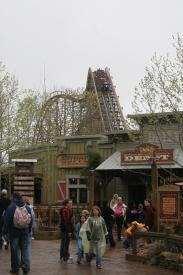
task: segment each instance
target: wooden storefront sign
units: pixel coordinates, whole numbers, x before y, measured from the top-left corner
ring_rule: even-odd
[[[142,144],[135,149],[136,150],[130,151],[122,151],[121,154],[121,165],[140,164],[150,164],[152,163],[152,159],[155,158],[157,164],[169,163],[173,163],[174,162],[173,157],[173,149],[161,149],[156,146],[152,144]]]
[[[18,161],[15,165],[15,174],[18,175],[32,175],[33,173],[33,163],[26,163],[28,162],[24,163],[20,163]]]
[[[30,198],[34,197],[34,178],[33,174],[34,168],[34,163],[38,162],[37,161],[37,160],[18,159],[14,159],[13,162],[15,162],[15,167],[14,186],[14,192],[16,191],[21,193],[22,196]]]
[[[62,154],[57,157],[57,161],[56,161],[58,169],[59,168],[74,168],[87,167],[88,163],[87,156],[86,154]]]
[[[179,217],[178,204],[179,194],[176,192],[171,193],[169,192],[160,192],[160,219],[166,219],[164,220],[171,219],[178,219]]]
[[[180,219],[180,187],[175,185],[163,185],[158,188],[158,199],[159,211],[158,216],[159,220],[159,224],[162,223],[170,223],[178,222]]]

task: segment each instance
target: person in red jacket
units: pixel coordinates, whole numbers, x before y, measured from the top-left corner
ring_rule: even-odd
[[[65,200],[63,204],[64,206],[60,211],[60,219],[61,237],[60,256],[60,260],[66,262],[68,261],[70,257],[69,248],[70,240],[74,230],[73,222],[72,205],[72,200],[66,199]]]
[[[152,204],[151,200],[147,199],[144,202],[144,221],[145,225],[149,227],[149,230],[152,230],[154,223],[155,213],[155,209],[152,205]]]

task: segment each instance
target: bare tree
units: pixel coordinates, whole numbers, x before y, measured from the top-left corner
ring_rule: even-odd
[[[133,116],[135,123],[141,126],[140,129],[140,134],[138,137],[139,142],[144,139],[144,133],[143,122],[145,122],[145,115],[143,120],[141,116],[137,115],[141,113],[149,114],[147,122],[147,115],[146,118],[146,126],[145,130],[151,132],[156,139],[156,140],[163,148],[165,139],[183,148],[183,142],[182,138],[183,130],[183,58],[183,38],[178,34],[173,37],[173,46],[175,50],[175,54],[172,58],[168,54],[165,56],[158,56],[156,53],[151,60],[151,66],[146,68],[146,72],[145,75],[135,89],[135,96],[132,105],[134,109],[136,116]],[[172,129],[174,133],[172,136]]]

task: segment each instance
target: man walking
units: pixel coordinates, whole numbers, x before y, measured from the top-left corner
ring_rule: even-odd
[[[19,274],[19,268],[22,268],[24,274],[28,273],[30,269],[30,255],[29,251],[30,235],[32,224],[31,209],[23,202],[21,194],[18,192],[13,193],[13,202],[9,206],[6,212],[5,221],[3,231],[4,235],[5,234],[9,233],[11,250],[11,268],[10,273],[15,274]]]
[[[2,249],[3,245],[3,236],[2,232],[4,223],[5,214],[7,209],[11,202],[9,198],[8,200],[7,194],[8,196],[8,193],[6,189],[2,189],[4,190],[1,190],[0,207],[0,249]],[[8,249],[8,240],[6,240],[7,242],[5,246],[5,249]]]
[[[60,219],[61,237],[60,256],[60,260],[66,262],[68,262],[70,256],[69,249],[70,240],[73,232],[73,223],[72,204],[72,200],[66,199],[65,199],[64,203],[64,207],[61,209],[60,214]]]

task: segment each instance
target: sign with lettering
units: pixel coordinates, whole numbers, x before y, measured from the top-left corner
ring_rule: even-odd
[[[159,219],[162,220],[167,220],[176,221],[180,219],[180,189],[178,186],[174,185],[164,185],[159,187]]]
[[[62,154],[57,157],[57,167],[60,168],[75,168],[86,167],[88,166],[88,162],[87,155],[83,154]]]
[[[34,163],[38,162],[34,159],[33,160],[25,159],[14,159],[13,162],[15,162],[15,167],[14,186],[14,191],[16,191],[20,192],[22,196],[33,197],[34,195],[34,172],[33,174],[34,168]]]
[[[33,173],[33,163],[29,163],[25,162],[27,163],[16,163],[15,166],[15,174],[20,175],[20,174],[22,175],[26,174],[24,175],[32,175]]]
[[[173,149],[160,149],[156,146],[152,144],[142,144],[134,150],[132,151],[122,151],[121,154],[121,165],[140,164],[151,164],[153,159],[154,157],[155,159],[157,164],[169,163],[173,163]]]
[[[160,219],[178,219],[178,193],[161,192],[160,195]]]

